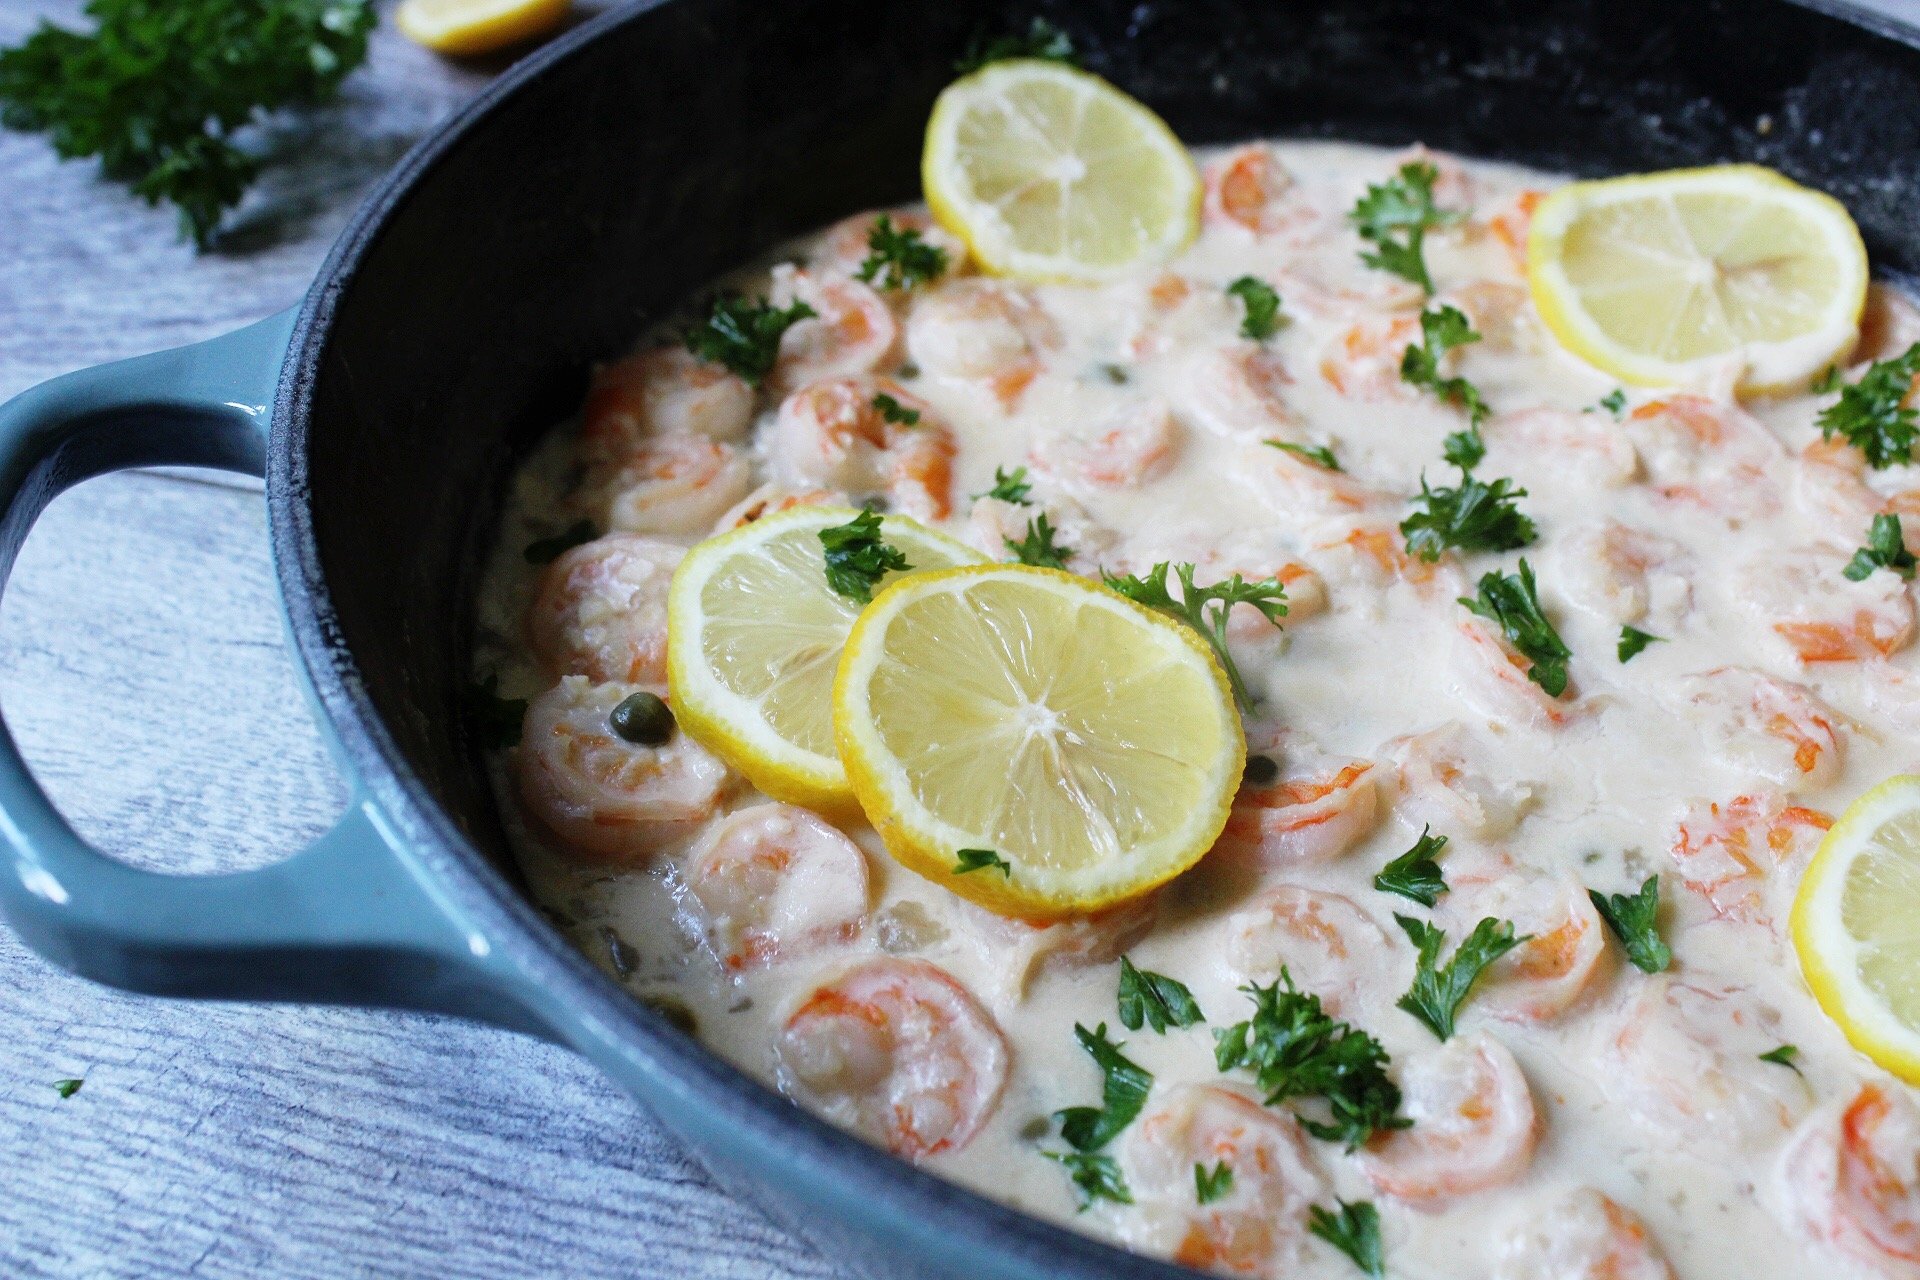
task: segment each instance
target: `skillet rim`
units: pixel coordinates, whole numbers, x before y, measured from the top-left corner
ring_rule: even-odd
[[[492,985],[526,1004],[541,1026],[606,1071],[608,1058],[644,1076],[649,1094],[637,1100],[651,1113],[724,1099],[734,1105],[723,1125],[777,1158],[782,1182],[827,1187],[849,1223],[876,1209],[889,1220],[889,1250],[907,1238],[937,1248],[972,1248],[961,1228],[976,1224],[1003,1257],[1059,1276],[1127,1280],[1191,1280],[1201,1272],[1129,1251],[1009,1206],[922,1170],[815,1117],[675,1027],[608,977],[560,934],[465,835],[425,785],[367,695],[320,563],[308,463],[313,392],[340,303],[392,217],[459,144],[520,90],[559,72],[588,45],[674,0],[632,0],[584,21],[509,67],[411,149],[365,197],[323,261],[300,303],[276,389],[267,448],[266,486],[270,541],[283,612],[304,676],[338,748],[349,786],[370,796],[395,828],[391,854],[425,881],[435,902],[471,935]],[[1781,0],[1909,48],[1920,49],[1920,24],[1846,0]],[[785,1214],[770,1214],[785,1229],[796,1226]],[[639,1092],[616,1074],[614,1082],[631,1095]],[[704,1167],[703,1143],[689,1152]]]

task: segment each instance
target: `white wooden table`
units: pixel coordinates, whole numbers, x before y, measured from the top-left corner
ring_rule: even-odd
[[[352,1010],[182,1004],[125,996],[53,970],[0,929],[0,1274],[7,1277],[460,1278],[655,1276],[773,1280],[836,1275],[832,1265],[715,1189],[635,1106],[578,1058],[537,1041],[429,1017]],[[344,795],[306,712],[281,636],[258,486],[131,473],[92,482],[56,501],[29,540],[0,613],[0,704],[41,782],[85,835],[135,863],[199,873],[268,863],[326,828]],[[93,179],[90,164],[58,164],[38,138],[0,134],[0,399],[65,370],[215,335],[295,302],[360,194],[405,149],[486,80],[487,69],[454,69],[397,39],[385,24],[339,107],[275,139],[299,159],[272,174],[224,251],[198,257],[174,240],[171,213],[147,210]],[[16,43],[42,14],[73,19],[74,0],[0,0],[0,43]],[[1880,0],[1886,9],[1920,21],[1920,0]],[[64,1102],[52,1082],[74,1076],[86,1085]]]

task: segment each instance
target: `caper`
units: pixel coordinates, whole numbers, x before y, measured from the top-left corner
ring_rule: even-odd
[[[1255,787],[1264,787],[1276,781],[1279,775],[1279,768],[1275,760],[1268,756],[1256,754],[1247,758],[1243,776],[1243,785]]]
[[[609,717],[610,726],[618,736],[632,744],[655,747],[663,745],[671,739],[675,726],[673,714],[665,701],[651,692],[639,691],[628,696],[614,708]]]
[[[644,1002],[671,1025],[688,1035],[696,1035],[698,1031],[698,1017],[686,1004],[667,996],[651,995],[641,997]]]

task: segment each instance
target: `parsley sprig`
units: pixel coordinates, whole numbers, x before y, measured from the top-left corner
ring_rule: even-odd
[[[1920,435],[1920,413],[1904,404],[1920,371],[1920,343],[1915,343],[1899,356],[1873,363],[1858,382],[1840,388],[1840,399],[1823,409],[1816,420],[1824,440],[1839,435],[1861,450],[1871,467],[1879,469],[1910,461],[1916,437]]]
[[[1027,468],[1021,465],[1008,474],[1003,468],[995,467],[995,484],[986,492],[975,496],[979,498],[991,498],[1020,505],[1031,505],[1030,498],[1031,484],[1026,480]]]
[[[1368,265],[1395,274],[1420,286],[1430,296],[1435,289],[1424,259],[1424,238],[1429,231],[1458,221],[1460,213],[1437,208],[1432,190],[1439,173],[1433,164],[1417,161],[1402,165],[1395,177],[1382,184],[1371,184],[1347,216],[1360,236],[1375,247],[1361,252],[1361,259]]]
[[[1413,500],[1417,508],[1400,523],[1408,554],[1433,563],[1447,548],[1487,552],[1514,550],[1530,545],[1537,535],[1536,525],[1516,504],[1528,493],[1503,477],[1484,483],[1463,468],[1459,486],[1432,488],[1422,475],[1420,495]]]
[[[882,214],[875,221],[868,234],[868,254],[857,269],[857,278],[890,291],[909,290],[937,279],[948,269],[948,255],[946,250],[925,240],[919,231],[910,227],[896,227],[890,215]]]
[[[1120,1021],[1128,1030],[1137,1031],[1147,1024],[1157,1033],[1164,1034],[1169,1026],[1181,1028],[1204,1022],[1204,1015],[1187,986],[1169,976],[1136,968],[1127,956],[1121,956],[1117,1002]]]
[[[1657,875],[1648,877],[1636,893],[1604,895],[1589,889],[1589,896],[1597,911],[1622,944],[1631,962],[1642,971],[1651,974],[1663,971],[1671,964],[1671,952],[1661,935],[1658,922],[1659,900],[1659,883]]]
[[[1323,445],[1305,445],[1279,440],[1265,440],[1267,445],[1304,459],[1328,471],[1340,473],[1343,469],[1330,447]]]
[[[1874,515],[1871,523],[1867,545],[1858,549],[1842,573],[1849,580],[1857,582],[1865,580],[1877,569],[1886,568],[1909,582],[1915,578],[1916,558],[1905,546],[1900,516],[1888,513]]]
[[[1790,1044],[1782,1044],[1774,1049],[1757,1055],[1758,1059],[1771,1064],[1783,1066],[1799,1074],[1804,1074],[1796,1061],[1799,1054],[1797,1046]]]
[[[817,314],[805,301],[795,300],[785,308],[775,307],[764,297],[752,302],[736,292],[722,292],[711,301],[706,317],[684,330],[682,337],[687,349],[701,359],[722,365],[751,385],[757,386],[775,366],[782,336],[791,325]]]
[[[1110,588],[1136,602],[1189,624],[1207,640],[1227,675],[1236,704],[1247,711],[1256,704],[1230,653],[1226,640],[1226,626],[1232,607],[1243,603],[1252,606],[1277,627],[1287,611],[1284,588],[1274,577],[1247,583],[1238,572],[1225,581],[1205,586],[1195,584],[1195,564],[1183,563],[1174,568],[1182,587],[1180,599],[1173,598],[1168,585],[1169,564],[1161,561],[1145,576],[1117,577],[1102,573],[1103,582]]]
[[[1068,1171],[1072,1182],[1082,1195],[1079,1208],[1083,1211],[1100,1199],[1120,1204],[1133,1204],[1133,1197],[1117,1162],[1112,1156],[1098,1152],[1069,1151],[1042,1151],[1042,1155],[1063,1165]]]
[[[1448,889],[1442,869],[1435,859],[1449,841],[1446,835],[1431,835],[1430,826],[1423,826],[1423,832],[1411,848],[1391,861],[1373,878],[1375,889],[1395,894],[1432,907]]]
[[[1245,275],[1232,282],[1225,291],[1241,300],[1244,310],[1240,332],[1245,338],[1263,342],[1277,332],[1283,321],[1280,296],[1268,283],[1254,276]]]
[[[1197,1203],[1203,1205],[1216,1202],[1231,1192],[1234,1184],[1233,1168],[1222,1159],[1210,1171],[1202,1163],[1196,1163],[1193,1168]]]
[[[1053,1113],[1069,1151],[1050,1151],[1041,1153],[1064,1165],[1082,1194],[1082,1210],[1099,1198],[1125,1204],[1133,1203],[1131,1193],[1116,1162],[1100,1150],[1139,1115],[1151,1089],[1153,1075],[1120,1053],[1121,1046],[1109,1040],[1104,1022],[1090,1033],[1083,1025],[1075,1024],[1075,1037],[1103,1074],[1101,1107],[1076,1106]]]
[[[1406,1127],[1412,1122],[1399,1114],[1401,1092],[1385,1071],[1390,1059],[1374,1037],[1326,1014],[1317,995],[1298,990],[1284,967],[1278,980],[1264,987],[1254,984],[1240,988],[1256,1003],[1251,1019],[1215,1031],[1217,1068],[1223,1072],[1244,1066],[1252,1071],[1268,1106],[1295,1098],[1320,1098],[1328,1105],[1327,1121],[1304,1115],[1296,1117],[1309,1132],[1322,1140],[1343,1142],[1351,1152],[1377,1133]]]
[[[1492,412],[1476,387],[1463,377],[1441,375],[1441,363],[1447,353],[1482,340],[1464,313],[1447,303],[1423,311],[1420,318],[1421,342],[1407,346],[1403,353],[1400,372],[1403,382],[1432,391],[1441,401],[1467,411],[1471,426],[1477,428]]]
[[[1010,879],[1012,867],[1006,859],[996,851],[983,849],[961,849],[956,852],[956,864],[952,871],[955,876],[990,869],[1000,871],[1004,877]]]
[[[917,425],[921,419],[921,411],[904,406],[896,397],[886,393],[876,393],[871,400],[872,406],[881,416],[883,420],[891,424],[910,426]]]
[[[881,535],[881,517],[873,510],[865,510],[846,524],[822,529],[818,535],[825,552],[825,574],[829,587],[837,593],[860,604],[870,603],[873,588],[887,572],[911,569],[904,552],[884,541]]]
[[[1616,647],[1617,659],[1622,665],[1644,651],[1649,644],[1661,642],[1665,642],[1666,638],[1648,633],[1630,625],[1623,625]]]
[[[1364,1201],[1351,1203],[1336,1199],[1337,1210],[1331,1211],[1319,1205],[1310,1206],[1308,1231],[1347,1256],[1364,1274],[1377,1280],[1384,1275],[1378,1211],[1372,1203]]]
[[[1538,599],[1534,574],[1525,558],[1519,559],[1517,575],[1492,571],[1479,578],[1477,598],[1460,597],[1458,601],[1472,612],[1495,623],[1515,649],[1531,662],[1527,677],[1553,698],[1563,695],[1568,682],[1566,662],[1573,655],[1544,613]]]
[[[1458,1010],[1485,969],[1515,947],[1528,940],[1530,936],[1515,937],[1512,922],[1482,918],[1445,964],[1439,962],[1440,951],[1445,941],[1445,931],[1425,922],[1396,913],[1394,918],[1418,950],[1414,984],[1396,1004],[1419,1019],[1444,1042],[1453,1034]]]
[[[968,74],[992,62],[1020,58],[1047,60],[1077,65],[1078,57],[1071,38],[1062,30],[1044,18],[1035,16],[1026,32],[1004,35],[990,39],[977,34],[954,67],[957,74]]]
[[[1075,549],[1055,542],[1056,531],[1050,526],[1048,517],[1044,512],[1027,521],[1025,537],[1020,540],[1002,539],[1008,550],[1024,565],[1066,570],[1068,561]]]

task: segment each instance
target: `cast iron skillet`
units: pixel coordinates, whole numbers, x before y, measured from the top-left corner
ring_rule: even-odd
[[[1771,164],[1846,201],[1882,272],[1911,276],[1920,264],[1920,35],[1828,0],[1484,0],[1454,9],[1426,0],[1096,0],[1015,4],[983,0],[674,0],[610,13],[527,60],[408,158],[358,213],[300,307],[223,339],[60,378],[0,409],[0,575],[48,500],[67,484],[119,467],[182,462],[264,473],[286,616],[319,709],[356,789],[336,829],[283,864],[234,876],[177,878],[135,870],[88,849],[58,816],[0,733],[0,908],[25,940],[55,962],[102,982],[167,995],[384,1004],[465,1015],[551,1037],[588,1055],[659,1115],[730,1186],[868,1275],[983,1280],[1187,1275],[1032,1220],[894,1161],[792,1108],[633,1001],[562,939],[523,898],[477,761],[464,678],[474,575],[512,465],[538,433],[578,405],[590,361],[623,350],[651,315],[773,242],[858,209],[915,197],[920,128],[970,35],[1023,27],[1037,8],[1071,33],[1090,66],[1152,103],[1190,143],[1302,134],[1434,146],[1587,174],[1744,159]]]

